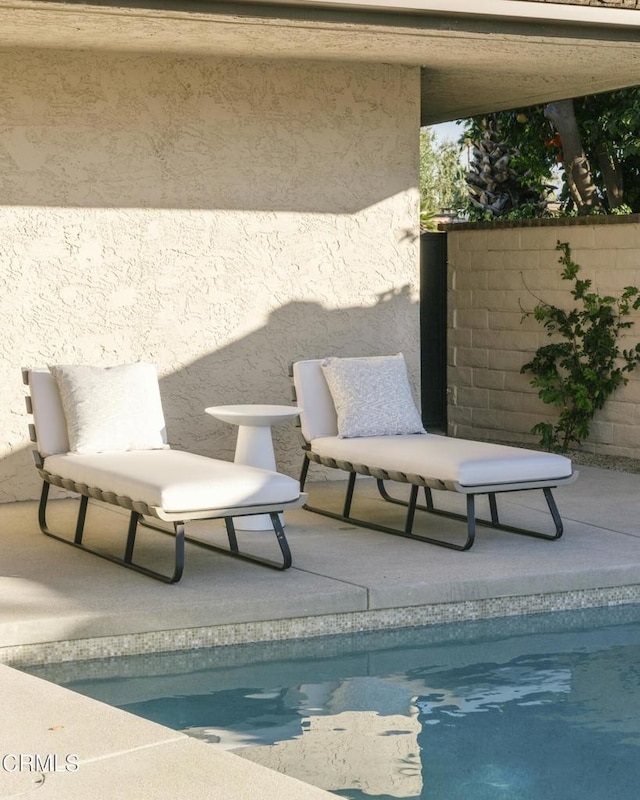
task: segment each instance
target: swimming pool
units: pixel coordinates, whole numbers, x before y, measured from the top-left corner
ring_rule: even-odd
[[[76,691],[182,731],[347,798],[378,800],[604,800],[630,800],[637,796],[640,779],[640,605],[601,609],[225,648],[36,667],[25,670]]]

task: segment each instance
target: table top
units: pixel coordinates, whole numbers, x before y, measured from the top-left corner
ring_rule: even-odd
[[[208,407],[205,412],[225,422],[238,425],[257,426],[269,426],[298,416],[302,411],[300,407],[282,405],[242,404],[240,405],[228,405]]]

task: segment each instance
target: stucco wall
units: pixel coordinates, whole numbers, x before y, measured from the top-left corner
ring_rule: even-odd
[[[597,219],[584,225],[585,220],[566,220],[566,224],[514,227],[480,225],[475,229],[451,227],[448,234],[449,278],[449,414],[450,432],[461,437],[520,442],[538,441],[529,431],[536,422],[554,419],[554,411],[537,397],[537,391],[529,385],[531,376],[519,372],[539,346],[553,341],[532,317],[523,318],[523,311],[533,310],[538,298],[567,309],[577,305],[569,293],[573,283],[562,280],[557,241],[570,243],[573,260],[581,266],[580,277],[592,279],[594,289],[603,294],[619,294],[626,285],[640,286],[640,221],[637,215],[627,218]],[[640,440],[640,373],[632,373],[628,385],[619,389],[596,416],[583,449],[607,454],[637,457]],[[621,346],[634,346],[640,339],[640,312],[632,313],[633,326],[621,340]]]
[[[601,7],[606,7],[630,9],[637,9],[639,5],[638,0],[528,0],[531,2],[549,2],[573,5],[587,5]]]
[[[158,364],[170,440],[175,446],[232,459],[236,430],[203,414],[205,406],[238,402],[290,403],[287,364],[297,358],[405,351],[415,383],[419,360],[418,329],[417,148],[419,117],[419,70],[399,66],[290,63],[18,51],[0,53],[0,184],[3,190],[0,211],[0,501],[35,497],[39,487],[27,440],[20,367],[61,363],[113,364],[148,359]],[[282,470],[297,475],[301,458],[296,431],[290,423],[275,430],[277,459]]]
[[[540,3],[558,3],[571,6],[594,6],[612,8],[630,8],[634,9],[638,8],[638,0],[529,0],[529,2]]]

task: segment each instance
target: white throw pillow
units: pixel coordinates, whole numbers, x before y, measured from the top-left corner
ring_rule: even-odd
[[[405,435],[425,432],[420,415],[413,401],[403,354],[393,356],[358,358],[328,358],[323,360],[322,367],[337,413],[339,438],[368,437],[390,435]]]
[[[67,424],[70,451],[77,453],[157,449],[167,448],[165,424],[156,370],[152,364],[136,363],[109,367],[85,366],[51,366],[50,370],[56,380]]]

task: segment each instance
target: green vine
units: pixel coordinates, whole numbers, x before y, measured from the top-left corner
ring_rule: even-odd
[[[540,347],[533,358],[521,368],[521,373],[530,373],[534,376],[530,382],[543,402],[559,409],[559,416],[556,422],[539,422],[530,431],[540,437],[540,444],[549,451],[566,452],[571,444],[578,445],[588,437],[590,424],[595,414],[617,388],[628,382],[628,374],[634,370],[640,361],[640,342],[632,350],[620,349],[619,340],[620,332],[631,327],[633,322],[627,319],[631,311],[640,308],[640,290],[632,286],[626,287],[618,298],[591,291],[591,280],[578,278],[580,267],[572,260],[570,244],[558,241],[556,249],[562,252],[558,262],[563,265],[562,278],[573,282],[572,296],[579,306],[568,312],[541,300],[531,312],[525,312],[524,317],[532,316],[543,325],[548,335],[561,339]]]

